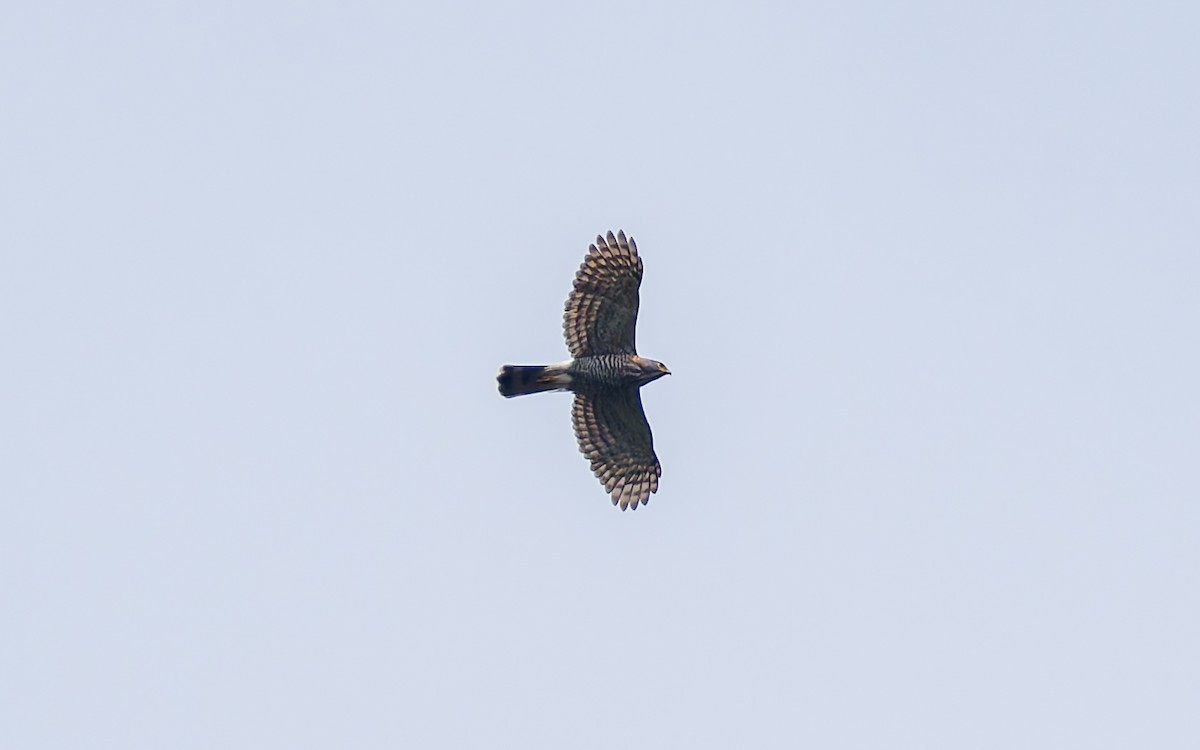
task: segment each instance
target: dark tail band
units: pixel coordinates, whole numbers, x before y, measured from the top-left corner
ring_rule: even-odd
[[[507,398],[563,388],[569,384],[569,378],[555,366],[536,366],[504,365],[497,377],[500,393]]]

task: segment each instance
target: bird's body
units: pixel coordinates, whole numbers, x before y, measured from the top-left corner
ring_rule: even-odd
[[[546,366],[504,365],[498,379],[501,394],[508,397],[552,390],[591,391],[638,386],[669,373],[658,369],[659,363],[632,355],[618,355],[611,354],[582,357]]]
[[[592,469],[621,510],[648,503],[649,495],[657,490],[661,467],[653,449],[652,434],[641,404],[639,387],[670,373],[664,364],[636,355],[635,330],[639,301],[638,292],[642,275],[642,262],[633,239],[611,232],[596,239],[580,268],[565,306],[563,330],[573,359],[546,366],[504,365],[497,378],[501,395],[509,397],[553,390],[569,390],[575,393],[572,417],[581,452],[590,460]]]

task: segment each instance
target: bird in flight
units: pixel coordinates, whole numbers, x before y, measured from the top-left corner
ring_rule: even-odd
[[[504,365],[497,378],[501,395],[510,397],[554,390],[574,391],[572,421],[579,448],[614,503],[624,510],[647,504],[651,493],[656,493],[662,470],[654,451],[651,429],[642,406],[639,387],[670,373],[665,364],[636,355],[635,332],[643,265],[633,238],[610,231],[592,243],[574,279],[573,288],[566,301],[563,328],[571,359],[546,366]]]

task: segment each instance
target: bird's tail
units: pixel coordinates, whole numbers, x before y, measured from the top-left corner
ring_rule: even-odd
[[[497,377],[500,393],[507,398],[529,394],[566,388],[571,382],[570,376],[566,373],[563,365],[534,366],[514,365],[504,365]]]

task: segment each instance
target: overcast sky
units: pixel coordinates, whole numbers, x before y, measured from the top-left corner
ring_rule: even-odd
[[[0,10],[0,738],[3,748],[1068,748],[1200,748],[1200,10],[1190,3],[754,3],[26,2]],[[494,387],[498,365],[562,360],[561,311],[574,272],[596,233],[620,228],[636,237],[645,265],[638,345],[675,372],[642,391],[664,472],[658,494],[635,514],[614,509],[574,445],[567,394],[503,400]]]

